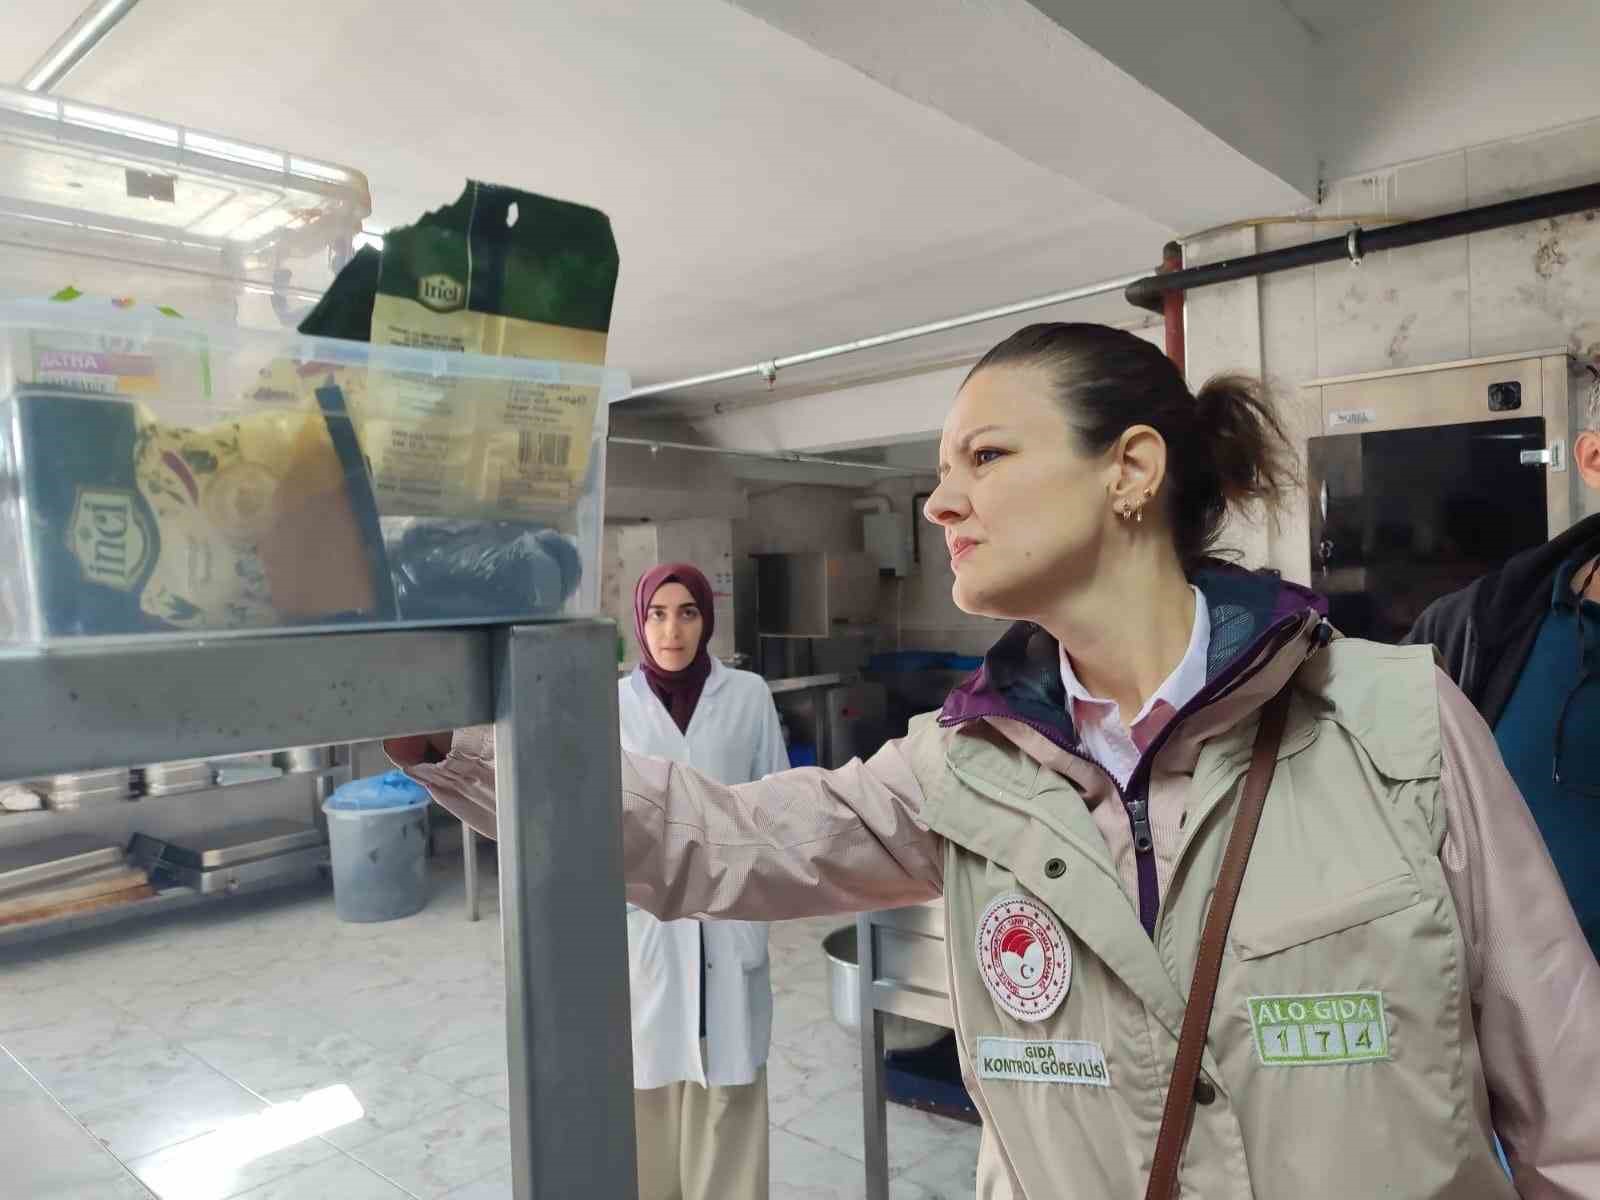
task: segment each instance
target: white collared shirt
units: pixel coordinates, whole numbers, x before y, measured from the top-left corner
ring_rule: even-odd
[[[1076,675],[1064,647],[1061,652],[1061,673],[1071,716],[1085,751],[1107,769],[1122,787],[1126,786],[1144,750],[1205,684],[1211,629],[1209,611],[1202,593],[1191,585],[1195,600],[1195,616],[1189,645],[1182,660],[1145,704],[1130,726],[1123,723],[1117,702],[1091,695]]]

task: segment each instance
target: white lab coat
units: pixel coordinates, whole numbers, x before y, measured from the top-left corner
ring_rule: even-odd
[[[663,922],[630,904],[627,916],[629,947],[635,1089],[654,1089],[685,1080],[712,1087],[752,1084],[768,1058],[772,1016],[767,924],[738,921],[705,921],[707,1048],[702,1062],[700,1039],[701,922],[690,920]],[[618,682],[621,743],[627,751],[681,762],[725,784],[750,782],[789,767],[776,708],[765,680],[751,673],[729,669],[715,661],[686,733],[680,731],[640,670]]]

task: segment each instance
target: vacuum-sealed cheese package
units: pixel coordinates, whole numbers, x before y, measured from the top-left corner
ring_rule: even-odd
[[[371,342],[383,345],[570,363],[602,364],[619,262],[608,219],[599,210],[473,180],[456,202],[386,234],[372,310]],[[444,379],[409,373],[374,373],[358,420],[383,514],[498,519],[559,517],[580,494],[586,475],[599,394],[597,386],[569,383],[553,370],[547,380]]]
[[[597,490],[595,447],[603,427],[596,367],[603,364],[619,260],[607,217],[595,209],[494,185],[470,181],[458,201],[386,234],[382,252],[364,251],[349,263],[300,331],[319,336],[352,336],[365,318],[372,343],[446,355],[465,352],[521,360],[503,379],[478,371],[468,375],[374,369],[347,400],[370,474],[402,620],[471,619],[508,611],[555,615],[582,583],[582,554],[576,549],[583,499]]]
[[[20,389],[6,405],[21,459],[34,465],[19,480],[33,545],[21,548],[34,571],[38,626],[47,637],[235,629],[390,618],[394,607],[374,514],[362,520],[360,490],[353,492],[335,442],[336,427],[315,409],[270,408],[199,429],[162,421],[136,399],[36,387]]]

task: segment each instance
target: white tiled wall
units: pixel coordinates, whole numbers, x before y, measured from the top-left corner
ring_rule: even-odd
[[[888,498],[896,515],[914,526],[918,554],[910,575],[901,580],[885,583],[880,604],[880,617],[886,649],[936,650],[981,656],[1005,629],[1005,623],[967,615],[959,610],[952,599],[953,575],[941,530],[924,520],[921,511],[922,499],[914,499],[931,488],[933,480],[894,480],[881,484],[872,491]]]

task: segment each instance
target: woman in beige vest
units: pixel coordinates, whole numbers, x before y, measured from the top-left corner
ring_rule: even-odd
[[[1223,952],[1179,1175],[1185,1198],[1600,1198],[1600,976],[1538,835],[1484,725],[1426,652],[1333,637],[1312,593],[1208,557],[1231,507],[1277,500],[1294,478],[1292,455],[1270,406],[1247,381],[1224,377],[1192,394],[1167,358],[1132,334],[1094,325],[1037,325],[996,346],[970,374],[944,427],[939,482],[925,515],[945,530],[961,609],[1017,622],[943,708],[868,761],[726,788],[676,763],[625,755],[623,808],[628,900],[665,919],[693,916],[772,920],[943,900],[956,1030],[967,1084],[985,1120],[977,1191],[984,1200],[1126,1200],[1145,1191],[1199,946],[1264,704],[1284,691],[1288,712],[1261,821]],[[484,729],[392,748],[446,806],[493,802],[492,740]],[[1495,1161],[1493,1130],[1508,1151],[1514,1183]]]

